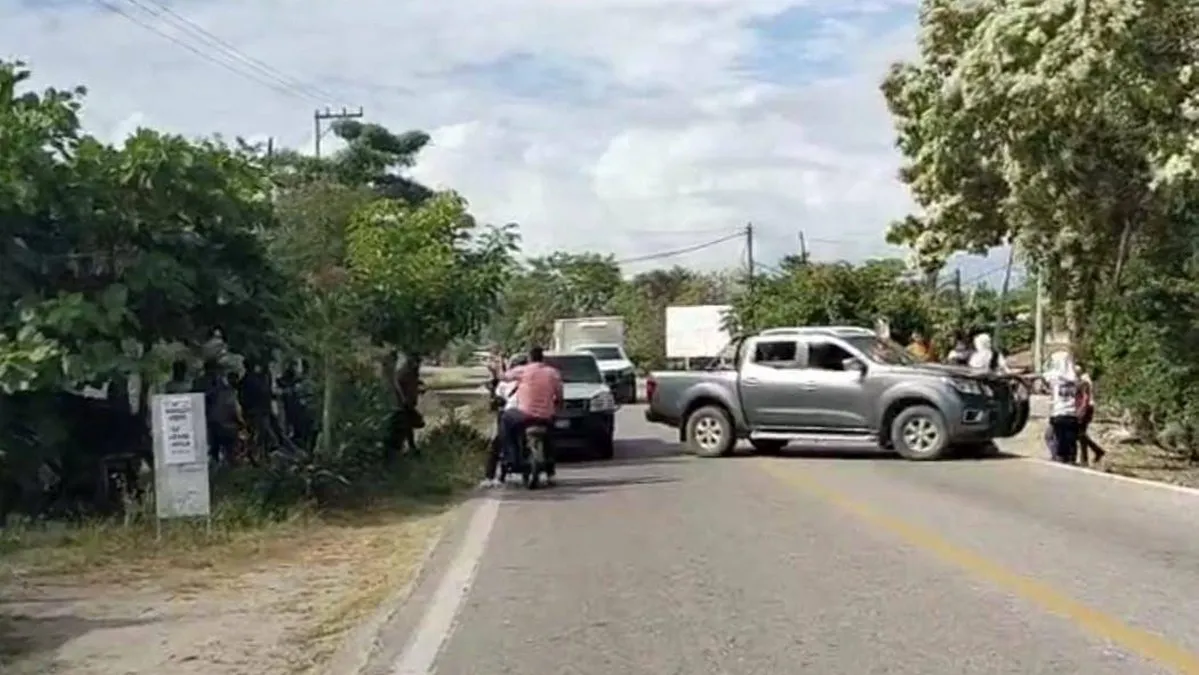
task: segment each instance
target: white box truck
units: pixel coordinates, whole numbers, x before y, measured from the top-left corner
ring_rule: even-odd
[[[617,401],[621,403],[635,403],[637,396],[637,382],[635,368],[625,352],[625,324],[622,316],[559,319],[554,323],[553,352],[586,352],[592,354],[597,360],[600,368]]]

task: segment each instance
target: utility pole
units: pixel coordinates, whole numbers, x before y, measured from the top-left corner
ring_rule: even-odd
[[[1009,256],[1006,265],[1003,285],[999,299],[993,335],[993,348],[997,350],[1001,348],[1001,333],[1006,300],[1009,291],[1011,274],[1014,262],[1015,248],[1014,243],[1009,250]]]
[[[745,291],[749,300],[746,307],[746,316],[743,317],[741,330],[756,326],[756,299],[754,295],[755,283],[755,265],[753,243],[753,225],[751,221],[745,227],[747,266],[747,282]]]
[[[755,276],[754,244],[753,233],[753,224],[748,222],[745,228],[748,275],[748,287],[751,292],[754,286]]]
[[[1036,277],[1036,289],[1034,315],[1033,371],[1039,374],[1043,371],[1044,359],[1045,329],[1044,323],[1045,301],[1045,287],[1042,269],[1038,266]]]
[[[954,280],[955,296],[957,308],[956,324],[959,333],[964,331],[963,321],[964,317],[964,305],[961,274],[961,268],[955,269]]]
[[[808,251],[804,232],[801,229],[798,234],[800,258],[801,262],[805,264],[808,262]]]
[[[322,123],[328,120],[342,120],[363,118],[364,114],[362,106],[355,110],[350,110],[344,107],[339,111],[335,111],[329,108],[315,110],[313,115],[314,125],[314,153],[315,157],[320,158],[321,154],[321,143],[323,134]]]

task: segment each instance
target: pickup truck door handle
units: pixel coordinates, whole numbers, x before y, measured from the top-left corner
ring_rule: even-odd
[[[762,382],[757,378],[742,378],[742,384],[751,385],[756,385]]]

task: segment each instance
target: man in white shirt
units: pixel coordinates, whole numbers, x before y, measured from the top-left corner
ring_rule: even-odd
[[[990,335],[986,333],[980,333],[974,337],[974,350],[969,358],[968,365],[972,368],[997,373],[1008,373],[1006,362],[1001,353],[993,347]]]
[[[1062,350],[1054,353],[1050,358],[1050,364],[1043,377],[1050,391],[1050,413],[1049,422],[1053,437],[1053,461],[1072,464],[1077,462],[1079,434],[1078,395],[1081,382],[1073,357],[1069,351]]]

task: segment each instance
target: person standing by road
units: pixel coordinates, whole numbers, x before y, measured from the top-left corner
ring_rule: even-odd
[[[1078,457],[1079,423],[1078,395],[1079,391],[1079,380],[1077,367],[1070,352],[1063,350],[1054,353],[1050,359],[1050,365],[1043,377],[1050,391],[1050,411],[1049,424],[1052,434],[1052,452],[1054,461],[1070,464],[1076,464]]]
[[[1004,373],[1008,372],[1006,361],[1001,353],[993,347],[990,335],[986,333],[980,333],[974,337],[974,352],[969,356],[968,366],[977,370],[984,370],[994,373]]]
[[[1092,379],[1081,364],[1076,364],[1079,372],[1079,385],[1077,399],[1078,417],[1079,421],[1078,444],[1080,462],[1085,465],[1094,464],[1101,462],[1106,453],[1088,434],[1089,427],[1094,417],[1094,387]]]
[[[192,383],[189,379],[189,365],[186,359],[177,359],[172,364],[172,373],[171,378],[164,387],[164,393],[169,394],[183,394],[192,392]]]

